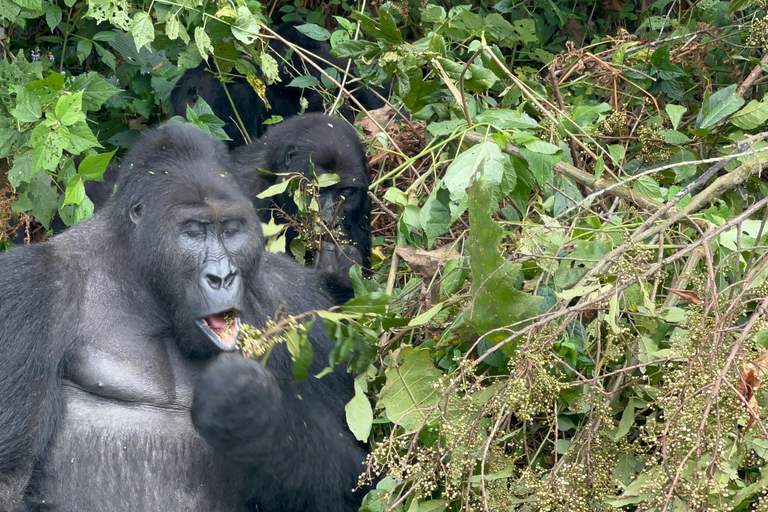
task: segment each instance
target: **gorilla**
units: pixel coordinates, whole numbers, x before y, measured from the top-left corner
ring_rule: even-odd
[[[353,493],[366,451],[346,429],[344,405],[351,398],[352,376],[339,369],[321,378],[294,383],[290,356],[284,344],[275,347],[265,367],[234,352],[239,329],[244,323],[262,327],[278,313],[297,313],[332,306],[315,272],[284,256],[265,253],[263,236],[253,206],[226,168],[227,146],[190,126],[167,125],[146,134],[125,156],[115,193],[98,214],[43,243],[17,247],[0,255],[0,511],[129,511],[297,511],[357,511],[363,493]],[[319,324],[308,332],[314,354],[313,373],[320,372],[334,345]]]
[[[259,138],[265,131],[264,121],[277,114],[285,119],[301,113],[300,100],[303,95],[308,101],[307,112],[320,112],[324,111],[323,98],[317,91],[287,86],[295,76],[310,75],[320,80],[321,74],[314,66],[306,65],[301,57],[284,43],[276,39],[269,44],[278,57],[280,81],[267,87],[265,95],[270,105],[269,110],[245,79],[238,76],[226,85],[232,100],[231,104],[224,88],[209,67],[208,62],[202,62],[198,67],[186,71],[178,81],[171,95],[171,102],[176,115],[185,116],[187,106],[193,106],[199,97],[203,98],[217,116],[226,123],[224,129],[231,140],[228,145],[233,149],[247,142],[238,127],[232,102],[243,123],[245,129],[252,138]],[[293,44],[317,56],[316,63],[322,68],[328,68],[326,61],[340,67],[343,63],[332,57],[326,44],[307,37],[295,28],[304,22],[286,22],[277,28],[276,33]],[[389,93],[389,89],[384,87],[373,88],[357,87],[351,94],[368,110],[382,107],[385,103],[373,90],[385,98]],[[350,122],[354,120],[354,113],[347,105],[342,105],[339,112]]]
[[[297,208],[290,194],[286,193],[261,200],[255,196],[278,181],[287,178],[286,174],[301,174],[311,179],[311,164],[316,175],[335,173],[341,179],[334,186],[320,188],[319,198],[321,219],[334,235],[325,237],[313,259],[314,266],[328,277],[328,285],[332,287],[337,301],[342,302],[345,295],[351,299],[348,272],[351,265],[358,262],[365,269],[370,268],[371,242],[370,220],[371,202],[367,193],[370,181],[365,150],[356,131],[344,120],[321,114],[307,114],[289,119],[270,127],[265,136],[250,145],[242,146],[230,152],[231,170],[251,198],[262,220],[267,223],[274,207],[284,213],[275,217],[277,222],[286,222],[285,215],[296,218]],[[297,236],[296,230],[288,230],[287,245]]]

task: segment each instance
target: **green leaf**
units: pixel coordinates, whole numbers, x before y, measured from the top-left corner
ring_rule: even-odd
[[[85,60],[91,53],[93,50],[93,41],[86,39],[78,39],[76,47],[76,54],[79,62],[82,64]]]
[[[55,169],[62,155],[64,145],[68,143],[68,131],[57,131],[47,130],[42,139],[42,143],[34,145],[33,163],[35,169],[51,170]],[[66,136],[62,135],[66,132]],[[64,138],[67,140],[62,140]]]
[[[385,313],[390,301],[390,298],[388,294],[380,292],[371,292],[361,296],[355,297],[340,307],[341,311],[348,312],[366,313],[377,314],[381,314]]]
[[[371,429],[373,421],[373,413],[370,402],[365,394],[364,390],[358,381],[362,376],[355,379],[354,385],[355,393],[354,397],[346,404],[345,408],[347,425],[358,441],[367,442]]]
[[[532,151],[525,147],[520,147],[521,154],[525,159],[528,164],[530,170],[540,187],[545,187],[548,180],[551,176],[554,165],[562,159],[563,151],[560,149],[558,153],[551,155]]]
[[[112,52],[98,44],[94,42],[94,47],[99,56],[102,60],[110,69],[115,70],[116,64],[116,58]]]
[[[88,149],[95,147],[102,147],[91,130],[85,122],[82,122],[69,127],[69,139],[64,148],[67,151],[73,154],[79,154]]]
[[[292,361],[292,370],[296,383],[302,383],[306,378],[313,361],[313,347],[306,333],[301,333],[295,329],[290,329],[285,334],[287,346],[291,355]],[[308,331],[312,326],[309,321],[306,326]]]
[[[80,163],[77,174],[84,180],[96,180],[102,177],[110,162],[117,150],[113,150],[112,152],[104,153],[85,157]]]
[[[768,105],[765,101],[759,102],[752,100],[738,112],[732,116],[731,121],[734,125],[746,130],[753,130],[764,124],[767,119],[768,121]]]
[[[54,3],[46,3],[44,9],[45,13],[46,23],[52,32],[55,31],[62,19],[62,10],[59,6]]]
[[[213,52],[213,47],[210,38],[203,27],[195,27],[194,35],[195,43],[197,49],[200,55],[204,59],[206,59],[209,53]]]
[[[413,501],[408,509],[408,512],[442,512],[446,509],[448,505],[448,501],[444,499],[440,499],[436,500],[425,500],[427,501],[415,500]],[[490,481],[487,478],[486,481]],[[489,475],[485,475],[486,477]]]
[[[32,178],[35,169],[33,163],[33,149],[29,149],[24,153],[13,160],[13,164],[7,175],[9,183],[13,186],[14,190],[18,191],[21,184],[30,182]]]
[[[331,33],[327,30],[315,24],[307,23],[308,24],[298,25],[295,27],[298,31],[314,40],[321,41],[326,41],[330,39]]]
[[[54,111],[57,119],[59,119],[64,126],[70,126],[80,121],[86,119],[82,109],[83,91],[79,91],[73,94],[61,96],[57,101]]]
[[[664,202],[666,198],[659,185],[651,176],[642,176],[634,182],[632,189],[650,198],[660,202]]]
[[[615,441],[619,441],[626,436],[634,425],[635,417],[635,399],[630,399],[622,414],[622,417],[618,426],[611,434]]]
[[[434,367],[428,351],[405,346],[400,351],[397,358],[398,365],[385,370],[386,382],[380,393],[380,403],[384,408],[385,413],[388,419],[407,431],[413,431],[422,423],[426,416],[426,410],[434,404],[438,396],[435,386],[443,374]]]
[[[741,95],[736,92],[737,85],[733,84],[712,94],[702,105],[694,126],[697,129],[709,129],[729,115],[735,112],[743,105],[745,101]]]
[[[528,319],[537,314],[543,298],[519,291],[514,286],[520,272],[521,265],[508,262],[500,247],[505,231],[492,217],[497,205],[481,177],[471,186],[469,197],[469,210],[470,234],[467,245],[472,273],[472,295],[474,302],[470,315],[470,320],[479,335],[483,335],[489,330]]]
[[[662,130],[658,132],[664,136],[665,143],[677,145],[678,144],[684,144],[690,142],[690,138],[684,134],[678,131],[674,130]]]
[[[166,35],[170,40],[174,40],[178,38],[181,28],[181,24],[175,15],[170,17],[166,20],[165,31]]]
[[[317,177],[316,181],[319,187],[322,188],[332,186],[340,182],[340,178],[338,174],[332,173],[325,173],[318,176]]]
[[[255,196],[260,199],[263,199],[281,194],[285,192],[291,183],[291,180],[284,180],[273,185],[269,187],[265,190]]]
[[[231,28],[232,35],[238,40],[247,45],[253,44],[259,37],[259,26],[254,16],[246,6],[239,6],[237,9],[237,18]],[[197,29],[195,35],[197,41]]]
[[[149,13],[138,10],[134,16],[131,31],[137,51],[140,50],[146,45],[148,48],[150,43],[154,41],[155,37],[154,26],[153,21]]]
[[[674,130],[678,130],[677,129],[680,123],[683,115],[687,112],[687,108],[682,106],[672,104],[668,104],[665,106],[665,110],[669,116]]]
[[[23,87],[19,87],[17,91],[17,106],[8,112],[15,118],[22,122],[36,122],[42,115],[42,108],[40,100],[35,94]]]
[[[493,124],[497,127],[504,130],[517,129],[523,130],[536,128],[538,125],[537,121],[525,113],[509,109],[494,109],[492,110],[487,110],[476,116],[478,122],[485,122]]]
[[[307,75],[294,78],[288,85],[290,87],[306,88],[318,86],[320,83],[318,79],[311,75]]]
[[[375,44],[365,41],[360,41],[350,40],[341,43],[331,51],[331,55],[339,59],[355,59],[365,54],[369,51],[375,48]]]
[[[433,318],[442,310],[443,305],[442,301],[428,310],[411,319],[408,325],[411,326],[419,326],[427,324]]]
[[[67,182],[63,204],[70,204],[79,205],[86,196],[85,187],[81,176],[75,175]]]

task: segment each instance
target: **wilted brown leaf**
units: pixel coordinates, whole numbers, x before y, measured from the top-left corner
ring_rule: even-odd
[[[699,304],[703,302],[703,298],[702,300],[695,291],[687,290],[680,290],[676,289],[668,288],[669,291],[679,296],[688,302],[695,304]]]
[[[759,406],[755,395],[759,389],[761,384],[760,377],[768,373],[768,351],[759,357],[753,362],[742,362],[742,370],[737,383],[737,390],[742,396],[742,403],[751,415],[747,427],[751,427],[756,423],[759,412]]]
[[[432,251],[423,250],[408,246],[401,246],[396,248],[395,253],[401,258],[415,271],[422,275],[424,288],[429,286],[434,276],[445,264],[450,259],[460,258],[461,256],[454,244],[447,244]],[[431,294],[425,296],[426,306],[430,307],[432,303],[437,301],[438,287],[433,287]]]

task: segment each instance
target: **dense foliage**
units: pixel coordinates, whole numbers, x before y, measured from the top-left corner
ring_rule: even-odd
[[[348,360],[358,374],[355,397],[347,406],[348,424],[357,437],[372,444],[368,475],[379,478],[363,504],[369,511],[512,510],[548,511],[625,510],[768,510],[768,433],[761,413],[768,397],[760,388],[768,346],[768,254],[765,247],[768,188],[761,177],[765,163],[767,28],[762,0],[651,2],[507,0],[461,5],[454,0],[397,3],[225,0],[5,0],[0,3],[0,170],[0,222],[19,244],[50,228],[56,215],[68,226],[93,214],[84,183],[101,177],[110,159],[134,142],[140,131],[170,116],[169,95],[179,74],[213,54],[220,79],[244,75],[257,89],[277,80],[277,59],[268,49],[270,21],[304,19],[303,33],[330,44],[336,57],[353,59],[357,76],[377,85],[395,77],[394,106],[410,113],[410,122],[361,113],[359,128],[369,141],[373,173],[375,257],[372,279],[353,271],[357,297],[340,311],[317,313],[338,342],[331,365]],[[255,340],[289,343],[297,379],[306,378],[311,354],[303,335],[305,317],[278,319],[268,332],[250,332]],[[318,88],[338,108],[341,86],[356,82],[345,70],[328,67],[321,81],[309,76],[295,78],[292,86]],[[189,121],[220,137],[222,124],[203,103],[186,112]],[[250,345],[253,357],[269,357],[269,347]]]

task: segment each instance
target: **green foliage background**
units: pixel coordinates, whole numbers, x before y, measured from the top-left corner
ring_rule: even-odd
[[[0,222],[12,227],[33,218],[48,230],[56,214],[69,226],[93,214],[84,183],[100,179],[109,161],[134,142],[142,130],[170,116],[170,93],[178,76],[212,54],[219,78],[250,77],[258,88],[276,81],[278,61],[268,48],[271,21],[303,18],[305,35],[329,42],[336,57],[353,59],[357,77],[377,85],[395,77],[394,103],[409,112],[412,121],[373,135],[376,255],[372,280],[353,270],[356,298],[340,311],[316,313],[338,342],[328,364],[348,363],[356,373],[355,397],[346,407],[349,428],[372,448],[368,473],[381,477],[364,501],[363,511],[481,510],[580,511],[767,510],[768,434],[763,423],[764,390],[741,378],[743,367],[768,349],[766,219],[765,151],[767,32],[763,2],[749,0],[681,2],[667,0],[628,2],[536,0],[460,3],[453,0],[397,3],[224,0],[5,0],[0,3],[0,161],[8,183],[0,182]],[[278,321],[263,337],[289,344],[297,378],[311,378],[301,319]],[[337,109],[340,86],[355,87],[355,78],[329,65],[321,80],[298,75],[291,86],[318,88]],[[188,111],[187,120],[221,138],[222,123],[202,104]]]

